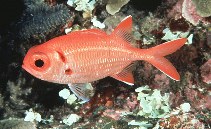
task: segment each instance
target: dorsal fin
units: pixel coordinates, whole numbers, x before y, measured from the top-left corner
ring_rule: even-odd
[[[99,29],[83,29],[85,30],[74,31],[70,33],[66,34],[70,36],[71,36],[75,34],[75,35],[79,35],[90,34],[99,35],[103,35],[103,36],[107,35],[106,32],[103,31]]]
[[[106,32],[102,31],[104,30],[96,29],[88,29],[86,30],[82,30],[82,31],[95,34],[102,35],[107,35]]]
[[[108,35],[103,31],[99,29],[83,29],[85,30],[80,30],[71,32],[66,35],[60,36],[55,38],[54,41],[58,40],[58,42],[64,41],[66,40],[70,42],[68,43],[74,42],[74,38],[75,39],[79,40],[77,39],[87,40],[87,36],[88,38],[93,37],[100,38],[105,37]],[[84,43],[86,43],[85,41]]]
[[[131,33],[132,29],[132,16],[130,15],[128,16],[122,20],[119,24],[114,30],[111,35],[113,35],[121,38],[127,42],[130,43],[132,39]]]

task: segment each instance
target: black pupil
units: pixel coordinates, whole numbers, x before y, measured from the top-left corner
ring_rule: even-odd
[[[35,61],[35,66],[40,67],[42,67],[44,65],[44,61],[40,59],[39,59]]]

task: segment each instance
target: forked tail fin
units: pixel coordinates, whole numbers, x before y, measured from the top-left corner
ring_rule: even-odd
[[[145,58],[143,59],[150,63],[158,69],[167,75],[171,78],[177,81],[179,81],[180,80],[180,76],[176,69],[164,56],[168,55],[174,52],[185,44],[187,40],[186,38],[183,38],[179,39],[167,42],[154,47],[149,49],[146,49],[146,56],[147,54],[149,58]]]
[[[127,16],[126,18],[122,20],[122,21],[115,29],[112,33],[111,36],[114,36],[114,38],[120,38],[124,40],[126,42],[119,42],[118,47],[125,47],[129,49],[131,49],[130,48],[137,52],[138,55],[135,55],[135,60],[145,60],[147,61],[173,79],[179,81],[180,79],[179,73],[178,73],[176,69],[168,60],[163,57],[174,52],[178,49],[184,45],[187,40],[186,38],[183,38],[167,42],[149,49],[147,49],[142,50],[135,48],[131,48],[131,44],[130,46],[129,42],[131,42],[132,37],[131,39],[132,20],[132,16]],[[117,78],[117,76],[112,76],[115,78]],[[127,74],[127,78],[128,77],[128,75],[132,76],[129,74]],[[119,78],[118,80],[121,80],[122,78],[121,79]],[[141,57],[139,56],[142,55]]]

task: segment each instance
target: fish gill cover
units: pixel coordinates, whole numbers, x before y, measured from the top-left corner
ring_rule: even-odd
[[[71,16],[68,9],[65,5],[61,4],[50,6],[43,2],[39,1],[34,1],[28,0],[25,2],[26,8],[22,16],[16,25],[16,27],[15,28],[18,33],[18,35],[17,35],[20,39],[39,38],[45,38],[45,36],[52,32],[57,32],[59,27],[63,26],[69,21],[70,21]]]

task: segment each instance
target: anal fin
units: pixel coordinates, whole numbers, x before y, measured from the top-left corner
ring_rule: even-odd
[[[94,95],[94,91],[92,86],[91,83],[75,83],[73,84],[68,84],[69,87],[72,92],[80,99],[81,99],[86,102],[90,100],[90,98]]]
[[[134,67],[133,67],[135,63],[133,63],[131,64],[122,70],[120,73],[112,75],[110,76],[112,77],[129,85],[134,85],[134,80],[133,76],[132,71]]]

